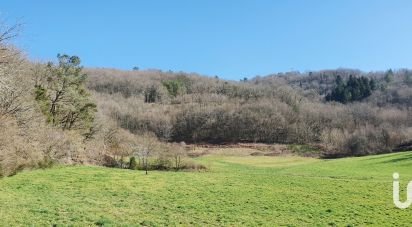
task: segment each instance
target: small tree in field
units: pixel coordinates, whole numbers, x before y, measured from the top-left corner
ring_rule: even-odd
[[[175,145],[171,147],[171,151],[170,151],[174,160],[174,167],[177,171],[178,170],[182,168],[182,159],[186,154],[185,148],[185,144],[186,143],[182,142],[179,144],[175,144]]]
[[[139,157],[139,161],[142,167],[144,168],[146,175],[148,174],[149,164],[149,159],[153,154],[155,152],[158,141],[156,136],[153,134],[149,133],[145,133],[142,137],[140,142],[138,143],[140,144],[138,148],[137,155]]]

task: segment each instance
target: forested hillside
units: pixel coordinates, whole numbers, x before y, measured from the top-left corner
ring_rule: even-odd
[[[157,70],[138,70],[124,71],[113,69],[103,69],[83,68],[79,57],[62,54],[57,55],[57,59],[49,62],[35,62],[28,60],[20,50],[11,44],[19,29],[17,25],[0,30],[0,126],[2,130],[0,137],[0,176],[10,176],[25,168],[44,168],[57,163],[77,163],[136,169],[194,169],[205,168],[188,159],[190,147],[185,144],[222,144],[251,143],[304,145],[311,149],[311,154],[323,157],[355,156],[411,149],[412,137],[412,71],[402,69],[367,73],[356,70],[341,69],[302,73],[291,72],[235,81],[231,81],[180,72],[164,72]]]
[[[389,70],[385,72],[371,72],[367,73],[356,70],[342,69],[303,73],[296,72],[282,73],[235,82],[179,72],[145,71],[123,71],[112,69],[86,69],[89,75],[88,88],[93,91],[101,113],[114,121],[122,128],[136,134],[150,131],[163,141],[198,143],[225,143],[248,142],[297,144],[310,144],[319,149],[322,155],[330,157],[389,152],[407,146],[412,141],[412,70]],[[344,99],[335,98],[344,95]]]
[[[52,59],[48,62],[36,62],[28,60],[23,52],[13,45],[13,41],[20,31],[20,25],[10,26],[0,24],[0,173],[0,177],[13,175],[22,170],[34,168],[47,168],[57,164],[88,164],[122,168],[139,169],[192,169],[205,168],[187,159],[184,144],[162,143],[149,131],[133,134],[117,125],[117,121],[109,115],[105,115],[103,109],[97,107],[95,98],[86,87],[87,75],[78,56],[63,54],[57,54],[57,59]],[[121,103],[122,107],[128,103]]]
[[[8,176],[26,168],[45,168],[57,163],[100,163],[102,158],[102,141],[99,137],[100,133],[94,133],[95,117],[96,106],[85,86],[86,75],[81,72],[80,59],[74,56],[58,55],[58,61],[42,64],[29,61],[20,50],[14,47],[10,41],[17,35],[19,27],[18,25],[0,31],[0,127],[1,131],[0,138],[0,176]]]

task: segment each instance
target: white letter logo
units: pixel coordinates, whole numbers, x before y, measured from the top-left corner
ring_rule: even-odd
[[[407,188],[407,198],[406,202],[400,202],[399,195],[400,191],[399,190],[400,186],[399,179],[399,175],[398,173],[394,173],[393,176],[394,181],[393,182],[393,201],[396,207],[400,208],[401,209],[405,209],[409,207],[412,203],[412,181],[408,183]]]

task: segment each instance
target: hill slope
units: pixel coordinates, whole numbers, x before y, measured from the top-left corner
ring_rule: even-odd
[[[389,152],[411,142],[412,138],[412,83],[408,82],[412,75],[409,70],[389,71],[392,73],[378,72],[365,73],[357,70],[334,70],[314,72],[306,74],[294,73],[285,73],[238,82],[200,76],[195,74],[154,71],[126,71],[106,69],[85,69],[89,76],[88,87],[93,93],[101,114],[120,127],[137,135],[147,132],[153,132],[161,141],[196,143],[224,143],[251,142],[291,144],[316,144],[322,151],[322,155],[331,157],[344,156],[356,156]],[[326,100],[325,95],[335,93],[329,97],[342,98],[345,104]]]

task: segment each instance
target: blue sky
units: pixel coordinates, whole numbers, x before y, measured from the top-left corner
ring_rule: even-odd
[[[16,42],[32,59],[53,60],[58,52],[81,56],[84,66],[129,69],[138,65],[141,69],[154,68],[165,70],[196,72],[207,75],[216,75],[228,79],[238,79],[277,72],[295,70],[303,71],[336,68],[341,67],[365,70],[381,70],[389,68],[412,68],[412,1],[352,0],[278,0],[172,0],[111,0],[73,0],[69,1],[47,0],[12,0],[0,2],[1,17],[10,23],[19,20],[25,23],[24,32]]]

